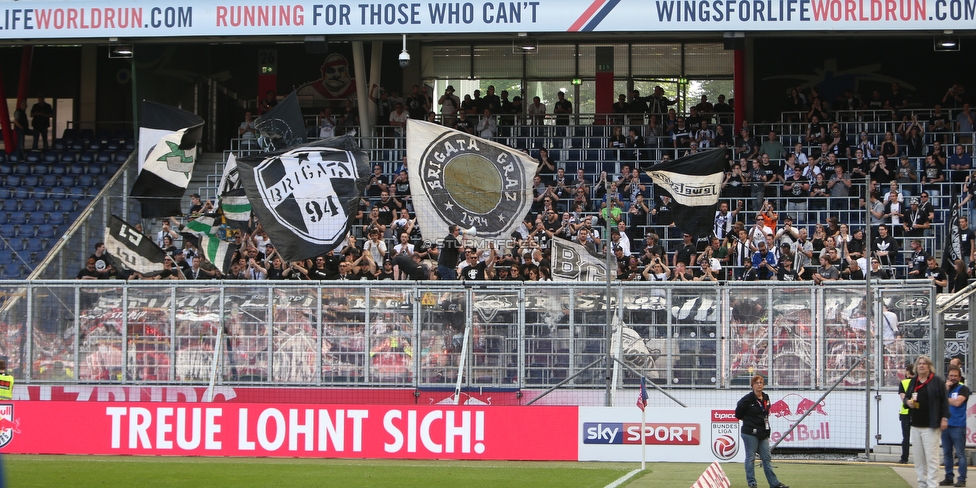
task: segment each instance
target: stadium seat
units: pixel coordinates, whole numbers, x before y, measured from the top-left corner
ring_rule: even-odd
[[[7,249],[3,249],[5,250],[0,250],[0,265],[7,265],[13,263],[13,252]]]
[[[55,237],[55,227],[50,224],[39,224],[36,229],[36,237],[45,239],[49,239]]]
[[[122,147],[124,149],[128,151],[133,151],[135,148],[135,142],[131,139],[127,139],[129,140],[126,140]]]
[[[21,156],[17,153],[11,153],[11,154],[4,156],[6,157],[6,161],[10,163],[14,163],[18,162],[22,160]]]
[[[63,175],[67,173],[67,166],[63,164],[59,163],[58,164],[54,164],[50,166],[50,173],[57,175]]]
[[[8,198],[3,201],[2,211],[7,212],[13,212],[19,210],[19,200],[12,198]]]
[[[106,166],[106,173],[109,174],[113,175],[117,173],[121,167],[121,163],[113,162]]]
[[[103,173],[103,166],[98,164],[91,164],[87,166],[87,174],[92,175],[97,175]]]
[[[114,162],[122,163],[126,162],[125,161],[129,156],[129,152],[127,151],[120,151],[115,153],[114,158]]]
[[[3,271],[2,278],[6,280],[11,280],[20,279],[22,275],[21,268],[20,264],[13,263],[5,266]]]
[[[19,252],[23,250],[24,246],[23,239],[19,237],[13,238],[7,238],[7,248],[14,252]]]
[[[74,199],[82,199],[86,197],[85,188],[78,186],[74,186],[69,188],[68,193],[68,197]]]
[[[66,222],[64,213],[59,211],[57,212],[53,212],[48,215],[48,223],[54,225],[61,225]]]
[[[78,163],[71,163],[68,170],[69,174],[79,175],[86,173],[86,168],[84,164]]]
[[[67,142],[62,139],[54,139],[52,142],[51,148],[58,151],[62,151],[66,149],[67,145]]]
[[[95,139],[94,129],[81,129],[78,134],[78,139],[86,141],[96,140]]]
[[[56,211],[58,206],[58,201],[54,199],[48,198],[43,198],[38,201],[38,210],[50,213]]]
[[[26,186],[31,187],[38,186],[41,178],[37,175],[31,174],[23,176],[21,183],[22,186]]]
[[[13,165],[7,164],[0,164],[0,175],[8,175],[13,173]]]
[[[6,186],[11,187],[19,187],[21,184],[21,176],[19,175],[10,174],[5,177],[5,182]]]
[[[26,213],[22,211],[17,211],[13,212],[10,212],[8,216],[8,223],[19,225],[26,223]]]
[[[93,162],[95,158],[94,153],[86,151],[79,154],[76,160],[81,163],[89,164]]]
[[[60,161],[63,163],[71,163],[76,162],[78,158],[76,153],[71,151],[63,151],[60,156]]]
[[[93,186],[94,182],[94,177],[90,174],[84,174],[78,176],[76,184],[85,187],[89,187]]]
[[[66,191],[65,187],[57,186],[56,187],[52,187],[49,193],[48,198],[59,200],[63,200],[66,196]]]
[[[25,161],[32,163],[40,162],[42,159],[42,153],[39,151],[33,150],[25,153]]]
[[[20,204],[21,204],[20,210],[28,212],[34,212],[37,208],[37,200],[31,198],[21,200]]]
[[[5,239],[9,239],[13,238],[17,236],[19,231],[17,227],[14,224],[6,223],[4,224],[0,224],[0,237],[3,237]]]
[[[51,174],[47,174],[42,176],[40,184],[47,187],[52,187],[59,184],[59,180],[57,175]]]
[[[62,138],[66,141],[72,141],[78,138],[78,133],[77,129],[73,128],[66,128],[62,134]]]
[[[19,186],[15,188],[14,187],[11,197],[20,200],[24,199],[29,198],[30,194],[29,189],[23,186]]]
[[[26,239],[25,250],[34,253],[38,253],[46,251],[45,242],[40,238],[35,237]]]
[[[31,168],[32,174],[39,175],[45,175],[50,173],[50,167],[45,164],[33,164]]]
[[[26,163],[16,163],[13,168],[13,174],[26,175],[32,173],[31,165]]]
[[[61,153],[58,151],[53,150],[49,150],[43,154],[41,161],[48,163],[54,163],[58,161]]]
[[[97,140],[93,140],[95,141],[88,141],[86,149],[92,151],[97,151],[101,149],[103,145],[102,141]]]
[[[71,142],[67,149],[73,151],[79,151],[84,150],[85,146],[85,142],[81,140],[77,140]]]
[[[76,185],[76,177],[72,175],[65,175],[60,178],[60,186],[65,187],[71,187]]]
[[[122,142],[116,140],[112,140],[103,145],[103,149],[107,150],[108,151],[116,151],[122,147]]]
[[[108,163],[112,161],[114,153],[106,151],[100,151],[96,157],[96,161],[100,163]]]
[[[46,223],[45,213],[40,211],[32,211],[27,213],[27,223],[31,225],[38,225]]]
[[[5,199],[9,197],[11,193],[10,189],[4,186],[0,186],[0,199]]]
[[[112,175],[105,174],[101,174],[100,176],[99,174],[96,180],[96,184],[100,187],[102,187],[106,185],[110,180],[112,176]]]

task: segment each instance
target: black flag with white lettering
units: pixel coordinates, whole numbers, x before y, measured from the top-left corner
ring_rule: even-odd
[[[164,269],[164,261],[166,253],[148,237],[129,225],[119,217],[112,215],[105,231],[104,243],[108,252],[118,269],[132,270],[144,275],[150,276],[161,273]]]
[[[237,159],[240,178],[253,210],[283,260],[292,261],[319,256],[335,248],[345,239],[370,176],[369,158],[350,136],[326,139],[276,152],[244,157]]]
[[[702,151],[673,161],[640,168],[651,177],[656,185],[672,197],[675,203],[673,211],[675,225],[683,232],[699,238],[711,235],[712,231],[714,216],[724,178],[724,150],[714,149]]]
[[[959,227],[960,210],[959,208],[955,185],[951,185],[951,204],[949,217],[945,237],[945,247],[943,251],[942,269],[948,273],[955,269],[955,261],[962,258],[961,233]]]

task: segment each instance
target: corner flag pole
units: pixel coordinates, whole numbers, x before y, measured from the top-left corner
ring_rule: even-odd
[[[642,471],[646,469],[646,435],[645,431],[646,423],[646,409],[642,409],[641,434],[641,449],[642,453],[641,458],[641,469]]]

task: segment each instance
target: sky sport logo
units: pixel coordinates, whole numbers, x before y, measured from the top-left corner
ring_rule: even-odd
[[[641,444],[641,423],[587,422],[583,424],[583,444]],[[645,445],[700,445],[700,424],[690,423],[646,423],[644,433]]]
[[[734,458],[738,452],[739,446],[739,423],[735,416],[734,410],[711,410],[711,444],[713,455],[720,460],[727,461]]]

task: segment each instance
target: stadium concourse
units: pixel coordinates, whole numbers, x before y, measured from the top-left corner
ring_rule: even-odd
[[[0,451],[7,453],[519,460],[638,461],[670,461],[746,459],[738,422],[731,411],[755,373],[768,378],[773,448],[856,452],[871,460],[901,441],[897,392],[906,364],[920,355],[972,364],[969,315],[972,266],[973,127],[966,87],[976,75],[971,59],[972,13],[937,0],[918,2],[906,11],[852,12],[833,1],[778,11],[759,0],[694,14],[698,4],[659,2],[510,2],[227,6],[211,0],[143,6],[41,0],[1,7],[0,95],[18,93],[0,122],[4,137],[0,218],[0,351],[17,381],[12,404],[0,404]],[[649,423],[633,403],[647,381]]]

